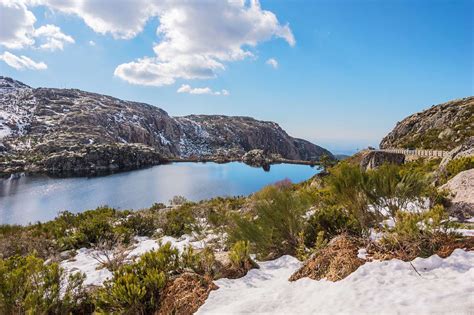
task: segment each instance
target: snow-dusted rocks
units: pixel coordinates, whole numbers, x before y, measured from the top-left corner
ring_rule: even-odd
[[[211,160],[224,162],[240,160],[245,153],[253,149],[261,149],[271,154],[279,154],[283,159],[298,160],[318,160],[322,154],[333,156],[328,151],[304,140],[292,138],[276,123],[256,120],[248,117],[232,117],[216,115],[193,115],[182,117],[171,117],[161,109],[147,104],[121,100],[113,97],[74,89],[30,88],[22,83],[6,77],[0,77],[0,173],[21,171],[21,167],[11,168],[11,161],[17,159],[19,166],[23,160],[24,171],[50,171],[49,167],[40,162],[54,154],[64,156],[83,150],[86,146],[93,147],[100,145],[117,145],[128,146],[134,151],[132,144],[139,144],[169,159]],[[135,165],[134,161],[124,161],[123,165]],[[110,160],[103,163],[113,165],[114,161]],[[148,161],[149,165],[156,164],[156,161]],[[142,152],[136,151],[139,158]],[[144,166],[141,162],[136,167]]]

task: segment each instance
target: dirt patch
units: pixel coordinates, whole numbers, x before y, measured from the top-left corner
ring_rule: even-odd
[[[325,278],[331,281],[337,281],[343,279],[353,272],[366,261],[357,257],[359,245],[360,245],[359,241],[344,234],[332,239],[327,246],[313,254],[304,264],[304,265],[291,276],[289,280],[294,281],[304,277],[308,277],[314,280],[319,280]]]
[[[203,305],[210,292],[219,288],[214,284],[210,278],[203,277],[199,275],[191,273],[184,273],[168,283],[164,289],[161,298],[160,308],[156,315],[164,315],[173,314],[178,315],[183,314],[192,314],[197,311],[200,306]]]

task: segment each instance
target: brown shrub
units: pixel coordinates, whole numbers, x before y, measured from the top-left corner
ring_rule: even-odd
[[[405,261],[410,261],[418,257],[428,257],[435,254],[443,258],[450,256],[453,251],[458,248],[469,250],[474,250],[474,237],[457,237],[453,234],[437,233],[428,237],[412,239],[391,237],[381,242],[372,242],[368,245],[367,250],[370,259],[381,260],[399,259]]]
[[[184,273],[168,283],[162,293],[161,298],[160,307],[156,315],[164,315],[173,314],[178,315],[183,314],[192,314],[197,311],[200,306],[203,305],[211,290],[216,290],[218,287],[214,284],[210,278],[201,276],[193,273]]]
[[[327,246],[317,251],[305,262],[303,266],[292,275],[289,280],[294,281],[304,277],[308,277],[314,280],[319,280],[325,278],[331,281],[337,281],[343,279],[353,272],[365,262],[363,260],[357,257],[360,241],[354,238],[351,238],[345,234],[342,234],[332,239]]]

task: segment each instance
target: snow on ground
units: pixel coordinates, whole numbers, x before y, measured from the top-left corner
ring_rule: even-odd
[[[259,263],[261,268],[251,270],[245,277],[233,280],[223,279],[216,281],[219,289],[211,292],[205,304],[198,310],[197,314],[240,314],[244,313],[261,314],[333,314],[337,313],[356,314],[427,314],[435,313],[468,314],[474,310],[474,253],[456,249],[450,257],[442,259],[435,255],[425,259],[417,258],[412,263],[421,275],[421,277],[415,272],[409,263],[396,260],[366,263],[348,277],[338,282],[330,282],[325,280],[317,281],[306,278],[291,283],[287,279],[301,264],[296,258],[287,255],[272,261]]]
[[[100,267],[98,261],[93,258],[94,250],[92,249],[81,248],[73,259],[61,262],[61,265],[68,273],[81,272],[86,274],[86,279],[84,282],[85,285],[100,285],[106,280],[112,277],[112,273],[108,269],[104,268],[98,269]]]
[[[81,272],[86,274],[85,285],[102,285],[103,282],[111,277],[112,273],[107,269],[102,267],[98,261],[93,257],[101,254],[99,251],[89,248],[80,248],[74,258],[61,262],[61,266],[69,273],[76,272]],[[184,235],[179,238],[165,236],[157,240],[146,237],[134,237],[135,242],[132,247],[126,258],[129,261],[149,251],[155,250],[159,248],[160,244],[164,244],[170,242],[172,246],[182,252],[186,247],[191,246],[196,249],[201,249],[205,247],[207,243],[223,236],[212,234],[207,234],[205,238],[198,240],[197,235]]]

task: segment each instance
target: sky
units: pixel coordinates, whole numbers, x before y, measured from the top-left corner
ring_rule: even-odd
[[[468,0],[305,0],[217,1],[125,0],[0,0],[0,75],[12,77],[34,87],[75,88],[114,96],[123,99],[144,102],[163,108],[171,115],[204,114],[242,115],[277,122],[292,136],[303,138],[325,147],[335,153],[350,153],[367,146],[377,146],[381,139],[404,117],[439,103],[474,94],[474,1]]]

